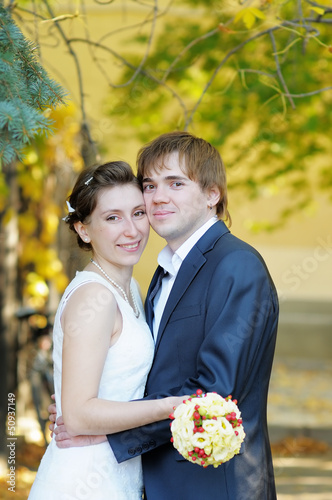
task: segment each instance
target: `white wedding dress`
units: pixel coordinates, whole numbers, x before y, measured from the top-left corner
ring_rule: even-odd
[[[119,464],[116,460],[108,442],[90,446],[62,449],[58,448],[52,439],[43,457],[30,493],[28,500],[141,500],[143,490],[143,484],[140,456]],[[123,320],[123,330],[118,340],[108,351],[100,384],[98,397],[111,400],[126,401],[143,397],[146,380],[153,359],[154,347],[153,339],[145,318],[142,304],[136,283],[132,279],[132,286],[136,300],[140,310],[140,317],[136,317],[131,307],[108,281],[94,272],[84,271],[78,273],[66,290],[62,298],[55,318],[53,338],[54,379],[57,408],[57,416],[61,415],[61,385],[63,333],[60,322],[62,312],[71,293],[84,283],[91,282],[99,282],[112,291],[117,301]],[[101,296],[95,300],[103,300]]]

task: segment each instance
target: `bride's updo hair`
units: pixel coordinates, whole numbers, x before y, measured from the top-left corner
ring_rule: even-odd
[[[77,242],[80,248],[88,251],[92,249],[91,244],[83,241],[77,233],[75,229],[74,224],[78,222],[89,223],[89,217],[97,205],[97,198],[100,191],[106,188],[115,187],[121,185],[132,184],[142,191],[142,187],[137,179],[128,163],[121,161],[113,161],[100,165],[95,165],[85,169],[79,174],[71,194],[68,198],[67,203],[69,212],[67,216],[64,220],[68,224],[70,229],[77,235]]]

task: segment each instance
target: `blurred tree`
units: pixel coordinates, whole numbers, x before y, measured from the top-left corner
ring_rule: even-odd
[[[16,365],[17,326],[13,318],[18,302],[18,290],[17,255],[19,244],[18,215],[20,208],[19,186],[17,182],[18,175],[15,160],[21,158],[23,148],[38,134],[49,131],[52,122],[44,113],[45,108],[64,103],[65,92],[60,85],[51,79],[37,60],[34,45],[26,39],[13,21],[10,10],[5,8],[2,1],[0,7],[0,209],[0,264],[1,268],[0,301],[0,368],[1,372],[0,417],[0,454],[3,455],[6,449],[5,434],[7,411],[7,392],[14,392],[16,385],[15,369]]]
[[[59,298],[68,283],[68,276],[73,276],[77,266],[81,267],[81,256],[77,250],[73,236],[62,221],[64,214],[64,200],[69,193],[77,174],[84,166],[81,150],[80,126],[77,117],[77,113],[73,105],[51,112],[57,132],[46,139],[38,138],[33,145],[25,150],[25,158],[17,167],[17,181],[19,189],[20,205],[18,216],[19,243],[18,248],[18,294],[22,299],[23,313],[26,308],[41,314],[44,322],[47,317],[49,325],[52,325]],[[34,368],[35,355],[41,356],[40,348],[43,344],[40,334],[44,333],[39,316],[32,315],[21,321],[17,344],[19,365],[18,376],[18,396],[20,400],[21,416],[31,404],[30,391],[24,390],[28,376],[35,375],[36,391],[40,386]],[[45,334],[52,333],[45,328]],[[46,367],[40,365],[40,370]]]
[[[51,323],[58,303],[58,299],[68,283],[68,275],[72,276],[81,257],[76,251],[76,247],[66,225],[61,223],[61,219],[65,214],[64,200],[69,193],[76,175],[84,166],[81,150],[82,139],[76,109],[71,105],[52,112],[51,116],[57,133],[46,138],[38,138],[24,150],[24,159],[16,164],[15,180],[10,189],[0,189],[0,203],[2,207],[2,236],[4,256],[0,259],[1,271],[1,289],[4,307],[2,317],[2,369],[7,378],[7,387],[3,377],[1,387],[3,392],[2,409],[4,420],[1,430],[3,432],[7,411],[7,392],[14,392],[19,399],[21,412],[32,402],[27,392],[23,390],[27,383],[39,340],[35,334],[34,321],[38,320],[31,312],[46,315]]]

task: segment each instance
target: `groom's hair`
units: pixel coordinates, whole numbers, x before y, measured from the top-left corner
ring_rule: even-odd
[[[230,215],[227,208],[228,203],[226,173],[222,159],[217,149],[208,142],[189,133],[184,131],[176,131],[168,133],[162,134],[139,150],[137,160],[137,176],[140,182],[154,171],[159,172],[166,167],[165,161],[169,155],[175,152],[179,154],[180,167],[187,176],[192,180],[198,183],[203,191],[216,185],[220,192],[220,199],[216,207],[217,215],[225,220],[231,221]]]

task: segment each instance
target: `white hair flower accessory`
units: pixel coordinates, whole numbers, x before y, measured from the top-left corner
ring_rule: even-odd
[[[66,202],[69,214],[70,213],[71,213],[75,212],[75,210],[70,204],[67,200]]]
[[[74,213],[75,211],[75,210],[70,204],[67,200],[66,202],[68,211],[68,215],[61,220],[63,220],[67,222],[69,218],[70,213]]]

